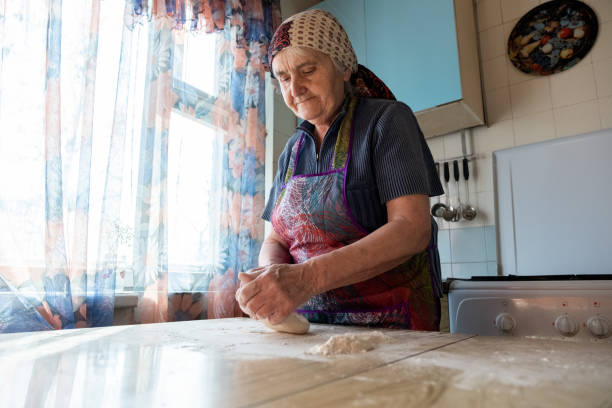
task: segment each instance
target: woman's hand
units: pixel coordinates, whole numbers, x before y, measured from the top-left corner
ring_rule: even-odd
[[[306,267],[301,264],[274,264],[252,269],[245,273],[239,273],[238,278],[241,282],[240,287],[236,293],[236,298],[242,310],[254,319],[267,319],[272,324],[278,324],[316,293],[314,280],[306,272]]]

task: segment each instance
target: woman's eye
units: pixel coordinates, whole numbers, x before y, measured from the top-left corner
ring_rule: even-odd
[[[310,68],[305,70],[302,72],[306,75],[311,74],[316,70],[314,68]]]

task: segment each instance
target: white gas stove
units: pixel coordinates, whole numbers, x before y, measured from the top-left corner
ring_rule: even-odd
[[[452,333],[469,333],[482,335],[523,336],[544,337],[580,341],[594,341],[612,343],[612,275],[598,275],[580,276],[574,275],[548,276],[522,276],[475,277],[469,280],[452,280],[449,285],[449,307],[450,329]]]
[[[612,128],[594,132],[493,152],[493,163],[496,215],[497,259],[501,276],[489,277],[474,277],[469,280],[452,280],[449,285],[449,311],[451,332],[488,335],[523,336],[538,336],[576,340],[612,342],[612,258],[610,251],[612,224],[609,208],[612,201],[609,155],[612,150]]]

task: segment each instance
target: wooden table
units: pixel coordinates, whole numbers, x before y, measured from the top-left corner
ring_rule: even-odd
[[[301,336],[272,332],[256,321],[239,318],[48,332],[0,335],[0,407],[83,407],[87,406],[132,407],[320,407],[367,406],[382,407],[467,406],[509,406],[592,407],[612,406],[612,344],[492,337],[477,337],[444,333],[382,330],[398,341],[381,345],[369,352],[348,355],[322,356],[305,353],[314,345],[323,343],[333,334],[369,331],[361,328],[320,325],[312,325],[309,334]]]

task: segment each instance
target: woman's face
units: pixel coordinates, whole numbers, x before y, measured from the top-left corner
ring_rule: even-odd
[[[316,50],[311,50],[297,53],[285,48],[274,57],[272,67],[274,74],[279,81],[283,98],[286,104],[297,116],[310,122],[316,126],[320,125],[329,126],[335,117],[340,106],[344,99],[344,82],[350,79],[350,69],[343,74],[339,72],[329,56]]]

